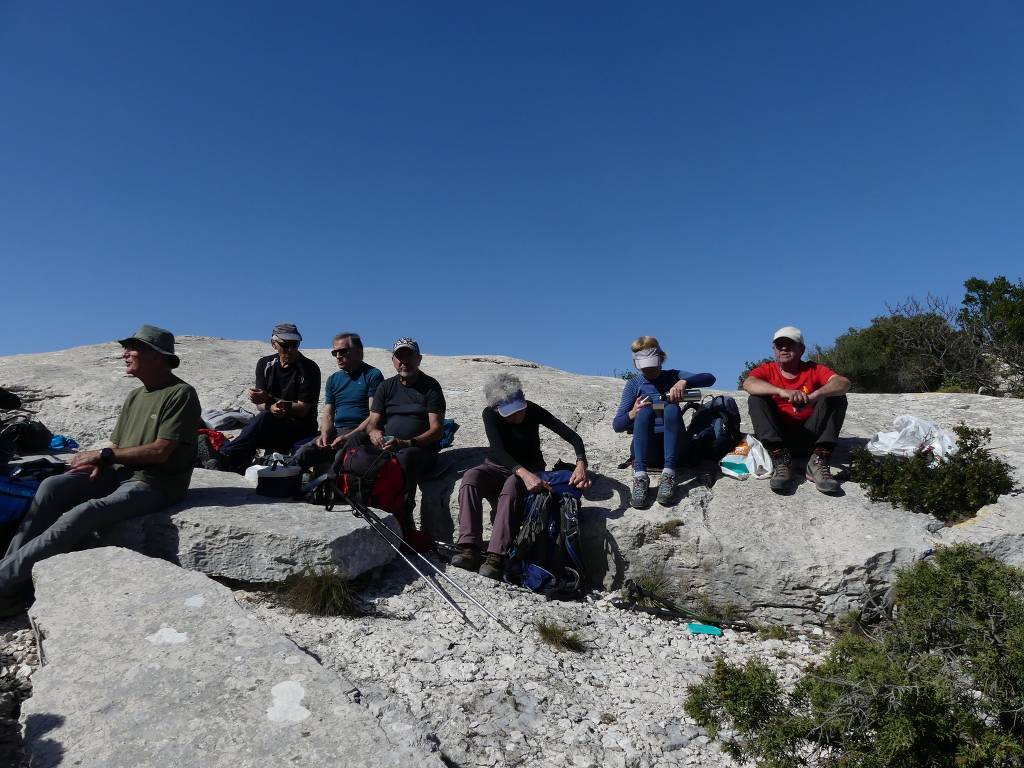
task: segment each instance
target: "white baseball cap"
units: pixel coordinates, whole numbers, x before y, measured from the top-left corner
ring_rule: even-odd
[[[786,326],[777,330],[773,337],[773,342],[781,338],[787,338],[803,346],[804,346],[804,338],[801,330],[793,326]]]

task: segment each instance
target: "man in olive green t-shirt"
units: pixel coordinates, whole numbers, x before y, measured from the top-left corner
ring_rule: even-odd
[[[172,374],[180,361],[174,353],[174,337],[169,331],[145,324],[133,336],[120,340],[126,374],[138,378],[144,386],[129,392],[111,436],[112,446],[98,451],[84,451],[74,455],[69,472],[43,480],[29,509],[0,564],[0,615],[16,614],[26,606],[33,563],[53,555],[72,551],[88,533],[126,519],[151,513],[183,499],[188,487],[195,459],[197,430],[201,427],[201,408],[195,389]]]

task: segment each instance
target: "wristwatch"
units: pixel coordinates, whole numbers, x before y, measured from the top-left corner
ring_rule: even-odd
[[[108,466],[114,464],[114,453],[112,449],[108,447],[106,447],[100,450],[100,459],[101,463]]]

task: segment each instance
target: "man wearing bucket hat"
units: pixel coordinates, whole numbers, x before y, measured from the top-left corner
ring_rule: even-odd
[[[484,386],[486,405],[481,416],[489,444],[488,456],[484,463],[466,471],[459,492],[459,553],[450,561],[457,567],[474,570],[489,578],[502,580],[506,552],[519,528],[525,494],[550,490],[553,484],[568,484],[581,491],[591,484],[586,472],[587,462],[583,440],[577,433],[541,406],[525,399],[520,380],[509,373],[497,373]],[[573,471],[545,472],[545,463],[540,446],[539,426],[547,428],[571,445],[575,453],[576,465]],[[483,503],[486,498],[492,508],[492,528],[485,561],[481,552]]]
[[[836,494],[840,492],[839,482],[830,473],[831,456],[845,418],[850,381],[823,365],[802,359],[805,349],[803,332],[798,328],[788,325],[777,330],[773,336],[774,362],[765,363],[751,370],[741,387],[749,394],[748,407],[756,438],[771,452],[774,467],[769,486],[777,493],[788,493],[794,484],[793,455],[811,454],[806,467],[806,477],[821,493]]]
[[[213,455],[213,463],[207,463],[207,467],[242,472],[251,464],[258,448],[290,454],[296,444],[317,434],[316,405],[319,399],[321,376],[320,367],[299,352],[302,337],[294,323],[281,323],[272,328],[271,343],[275,353],[259,359],[255,374],[255,387],[248,391],[250,401],[257,406],[259,413],[245,426],[237,437],[225,444]]]
[[[9,615],[22,607],[31,588],[31,571],[35,562],[73,549],[91,532],[132,517],[151,513],[183,499],[189,484],[196,453],[196,436],[201,423],[201,406],[195,390],[171,372],[180,362],[174,351],[175,337],[167,330],[144,324],[135,334],[120,340],[126,375],[135,377],[144,385],[129,392],[113,429],[110,447],[79,452],[72,458],[69,472],[43,480],[0,565],[0,614]]]
[[[440,382],[420,370],[422,359],[418,342],[412,338],[402,337],[393,344],[392,362],[397,375],[384,380],[374,392],[365,432],[358,432],[347,441],[346,447],[369,444],[394,453],[404,472],[406,488],[405,504],[399,522],[405,532],[413,530],[413,511],[415,507],[415,494],[419,479],[436,465],[446,408],[446,402]]]

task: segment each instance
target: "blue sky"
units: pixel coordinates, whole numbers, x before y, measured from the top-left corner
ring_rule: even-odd
[[[358,330],[375,347],[412,334],[430,354],[509,354],[588,374],[629,368],[628,343],[639,334],[659,335],[675,367],[712,371],[731,387],[744,360],[767,354],[773,328],[794,323],[820,344],[884,311],[886,303],[929,292],[959,300],[967,276],[1020,278],[1024,237],[1024,6],[1017,2],[773,3],[135,3],[16,3],[0,1],[0,242],[8,332],[0,342],[0,354],[44,351],[113,339],[148,321],[184,334],[265,339],[275,321],[296,321],[311,346],[324,347],[339,329]]]

